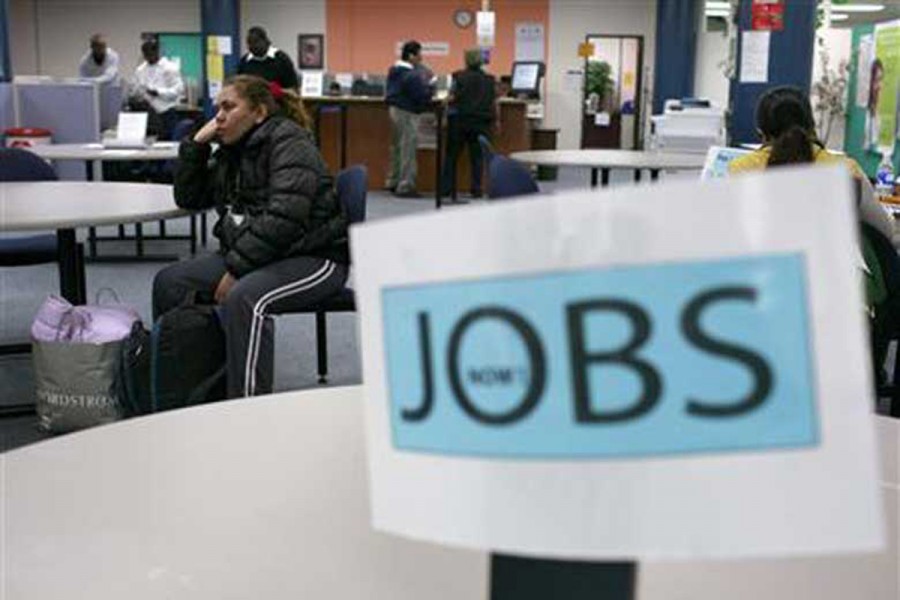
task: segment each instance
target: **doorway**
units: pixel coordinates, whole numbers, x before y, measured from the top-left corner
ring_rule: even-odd
[[[588,34],[585,41],[594,46],[593,55],[585,59],[582,111],[582,125],[581,148],[640,149],[640,126],[642,115],[643,49],[643,37],[631,35],[625,36]]]

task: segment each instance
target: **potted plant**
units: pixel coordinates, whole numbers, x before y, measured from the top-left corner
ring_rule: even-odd
[[[585,89],[587,112],[589,114],[594,114],[600,110],[607,104],[614,89],[614,85],[611,73],[612,69],[609,63],[605,61],[597,61],[591,60],[587,63]]]

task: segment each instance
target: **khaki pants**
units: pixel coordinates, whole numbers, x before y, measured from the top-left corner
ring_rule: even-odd
[[[414,191],[416,187],[417,166],[416,161],[418,120],[418,115],[398,108],[394,106],[389,106],[389,113],[392,125],[392,138],[390,156],[390,168],[385,187],[394,189],[398,192]]]

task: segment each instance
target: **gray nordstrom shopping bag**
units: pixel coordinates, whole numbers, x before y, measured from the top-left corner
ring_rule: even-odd
[[[144,333],[139,314],[131,307],[119,304],[74,306],[60,296],[49,296],[41,306],[32,324],[31,331],[36,392],[36,403],[41,427],[48,432],[64,432],[112,422],[124,416],[126,368],[132,361],[128,360],[128,352],[134,349],[134,340],[146,339],[139,334]]]
[[[117,384],[122,344],[122,340],[100,344],[90,343],[35,341],[33,343],[33,360],[36,388],[36,396],[40,427],[45,430],[60,433],[107,423],[120,419],[124,415],[118,396]]]

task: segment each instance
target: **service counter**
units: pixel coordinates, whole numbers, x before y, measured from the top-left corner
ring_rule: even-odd
[[[317,135],[323,155],[333,174],[343,167],[362,163],[368,167],[369,189],[381,189],[384,185],[390,162],[391,125],[387,105],[382,97],[323,97],[303,99],[315,120]],[[438,145],[446,142],[446,132],[437,130],[435,123],[441,121],[446,128],[445,105],[435,101],[432,111],[423,114],[419,131],[418,168],[417,187],[421,193],[434,193],[444,151],[438,152]],[[526,102],[513,99],[502,99],[499,103],[499,133],[494,134],[492,143],[498,153],[505,154],[530,149],[531,134],[526,114]],[[457,172],[457,190],[469,190],[469,167],[467,155],[463,152],[460,156]]]

